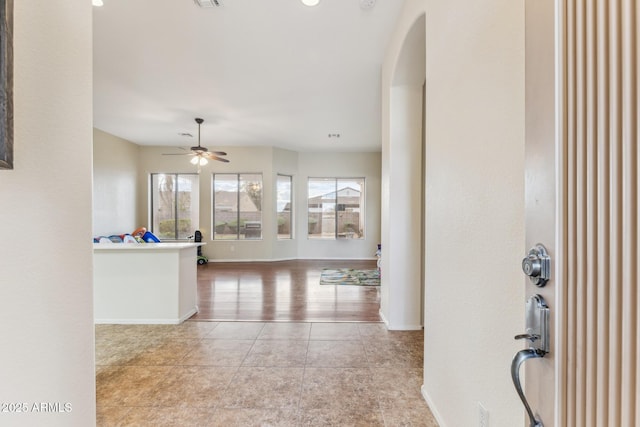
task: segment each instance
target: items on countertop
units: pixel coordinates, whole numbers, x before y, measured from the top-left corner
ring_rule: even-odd
[[[153,234],[144,227],[139,227],[130,234],[115,235],[107,236],[102,236],[94,237],[93,240],[94,243],[108,244],[117,243],[160,243],[160,239]]]

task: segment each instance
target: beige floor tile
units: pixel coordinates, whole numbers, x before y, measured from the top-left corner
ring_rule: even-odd
[[[350,341],[310,341],[306,365],[310,367],[368,367],[367,355],[362,344],[359,340],[354,342]]]
[[[113,427],[118,426],[120,422],[127,414],[131,409],[131,407],[115,406],[97,406],[96,411],[96,427]]]
[[[240,367],[220,402],[220,408],[284,408],[293,409],[297,408],[300,399],[301,387],[304,368],[274,368],[252,367]]]
[[[96,338],[100,338],[105,336],[118,337],[150,339],[151,338],[163,338],[177,325],[155,324],[111,324],[109,325],[96,325]]]
[[[218,366],[240,366],[249,352],[255,341],[249,340],[204,339],[195,345],[191,351],[179,362],[183,365]]]
[[[111,406],[149,406],[154,405],[156,401],[155,397],[161,385],[166,379],[171,367],[159,366],[113,366],[108,369],[102,371],[100,375],[96,377],[96,394],[98,405]]]
[[[178,365],[184,357],[201,341],[197,339],[183,339],[167,338],[147,346],[144,350],[138,353],[136,357],[129,360],[126,364],[143,366],[156,365]]]
[[[423,347],[421,342],[407,342],[400,340],[381,340],[379,341],[364,341],[364,348],[371,367],[392,367],[419,368],[423,367]]]
[[[371,371],[367,368],[312,368],[306,367],[300,403],[300,408],[311,409],[359,408],[369,410],[379,410],[378,398],[371,379]]]
[[[371,368],[373,387],[377,390],[380,406],[383,408],[392,408],[401,406],[407,404],[418,406],[422,405],[427,406],[421,393],[421,389],[423,381],[422,368]]]
[[[275,323],[266,323],[258,338],[260,340],[308,340],[310,335],[311,323],[299,323],[275,322]]]
[[[309,341],[277,340],[257,340],[254,344],[241,366],[272,367],[304,367],[306,359]]]
[[[266,323],[259,322],[220,322],[205,338],[226,339],[251,340],[257,339],[265,324]]]
[[[137,358],[162,340],[156,337],[153,338],[145,337],[122,336],[111,341],[103,339],[96,343],[96,364],[105,365],[131,365],[136,364]]]
[[[360,340],[360,335],[357,323],[313,323],[311,329],[310,340]]]
[[[405,405],[392,408],[385,408],[382,410],[385,423],[386,426],[426,427],[438,427],[438,425],[425,401],[422,405],[418,404],[410,406]]]
[[[328,426],[345,427],[381,427],[385,426],[383,416],[381,411],[377,409],[345,408],[330,409],[325,408],[323,409],[310,409],[302,410],[300,414],[299,426],[313,426],[324,427]]]
[[[158,388],[158,393],[154,396],[155,400],[154,405],[165,407],[216,407],[237,371],[235,367],[178,366],[173,368],[166,376],[165,380]]]
[[[298,414],[297,410],[287,409],[251,409],[242,408],[240,409],[220,409],[215,412],[215,416],[211,425],[213,427],[238,427],[261,426],[286,427],[298,426]]]
[[[421,394],[424,342],[422,331],[388,331],[381,323],[274,323],[252,322],[186,322],[180,325],[96,325],[96,351],[97,423],[98,427],[117,426],[299,426],[413,426],[436,427],[435,421]]]
[[[218,322],[193,321],[189,322],[184,322],[178,325],[175,325],[166,332],[167,337],[184,339],[185,338],[190,338],[194,339],[203,338],[209,334],[218,326]]]
[[[424,342],[424,334],[422,330],[410,331],[389,331],[383,323],[363,323],[357,325],[361,336],[364,341],[389,340],[397,340],[405,342]]]
[[[215,417],[214,409],[206,408],[186,408],[164,407],[137,407],[131,409],[118,425],[124,427],[196,427],[211,426]]]

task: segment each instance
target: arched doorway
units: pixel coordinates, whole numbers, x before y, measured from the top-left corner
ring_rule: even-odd
[[[394,65],[391,76],[383,84],[384,95],[388,96],[388,120],[383,126],[382,171],[382,262],[381,315],[389,329],[419,329],[423,326],[424,264],[424,148],[425,44],[425,15],[420,15],[407,32]]]

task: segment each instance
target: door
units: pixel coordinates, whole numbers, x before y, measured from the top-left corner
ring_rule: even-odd
[[[526,281],[527,295],[541,294],[550,306],[551,349],[543,358],[533,359],[525,364],[526,396],[536,415],[546,426],[612,426],[631,427],[640,425],[640,370],[638,366],[640,326],[638,280],[639,251],[638,226],[639,183],[638,168],[638,47],[638,17],[640,12],[635,0],[526,0],[526,248],[542,242],[551,254],[551,281],[541,289]]]
[[[559,267],[556,230],[556,180],[556,164],[555,61],[555,39],[554,34],[555,0],[525,0],[525,184],[525,215],[526,227],[524,257],[526,250],[540,243],[545,246],[552,260],[551,278],[544,287],[540,288],[523,278],[526,298],[536,294],[541,295],[550,307],[549,316],[549,352],[543,357],[527,361],[523,368],[526,381],[525,394],[536,417],[542,421],[546,427],[552,426],[555,415],[555,404],[556,364],[558,357],[556,330],[558,310],[557,292],[559,287],[557,277]]]

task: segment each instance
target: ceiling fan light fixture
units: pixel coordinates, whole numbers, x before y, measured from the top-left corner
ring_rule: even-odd
[[[315,6],[316,6],[319,4],[320,0],[301,0],[301,2],[305,5],[310,7]]]
[[[200,155],[196,155],[198,156],[194,156],[190,161],[190,163],[194,165],[198,165],[203,166],[209,163],[207,159],[204,157]]]
[[[223,151],[210,151],[205,147],[201,146],[201,124],[205,121],[201,118],[194,118],[198,126],[198,145],[190,147],[189,152],[185,153],[163,153],[163,155],[187,155],[191,156],[190,163],[194,165],[203,166],[208,164],[210,160],[215,160],[229,164],[229,160],[220,156],[225,156],[228,154]]]

